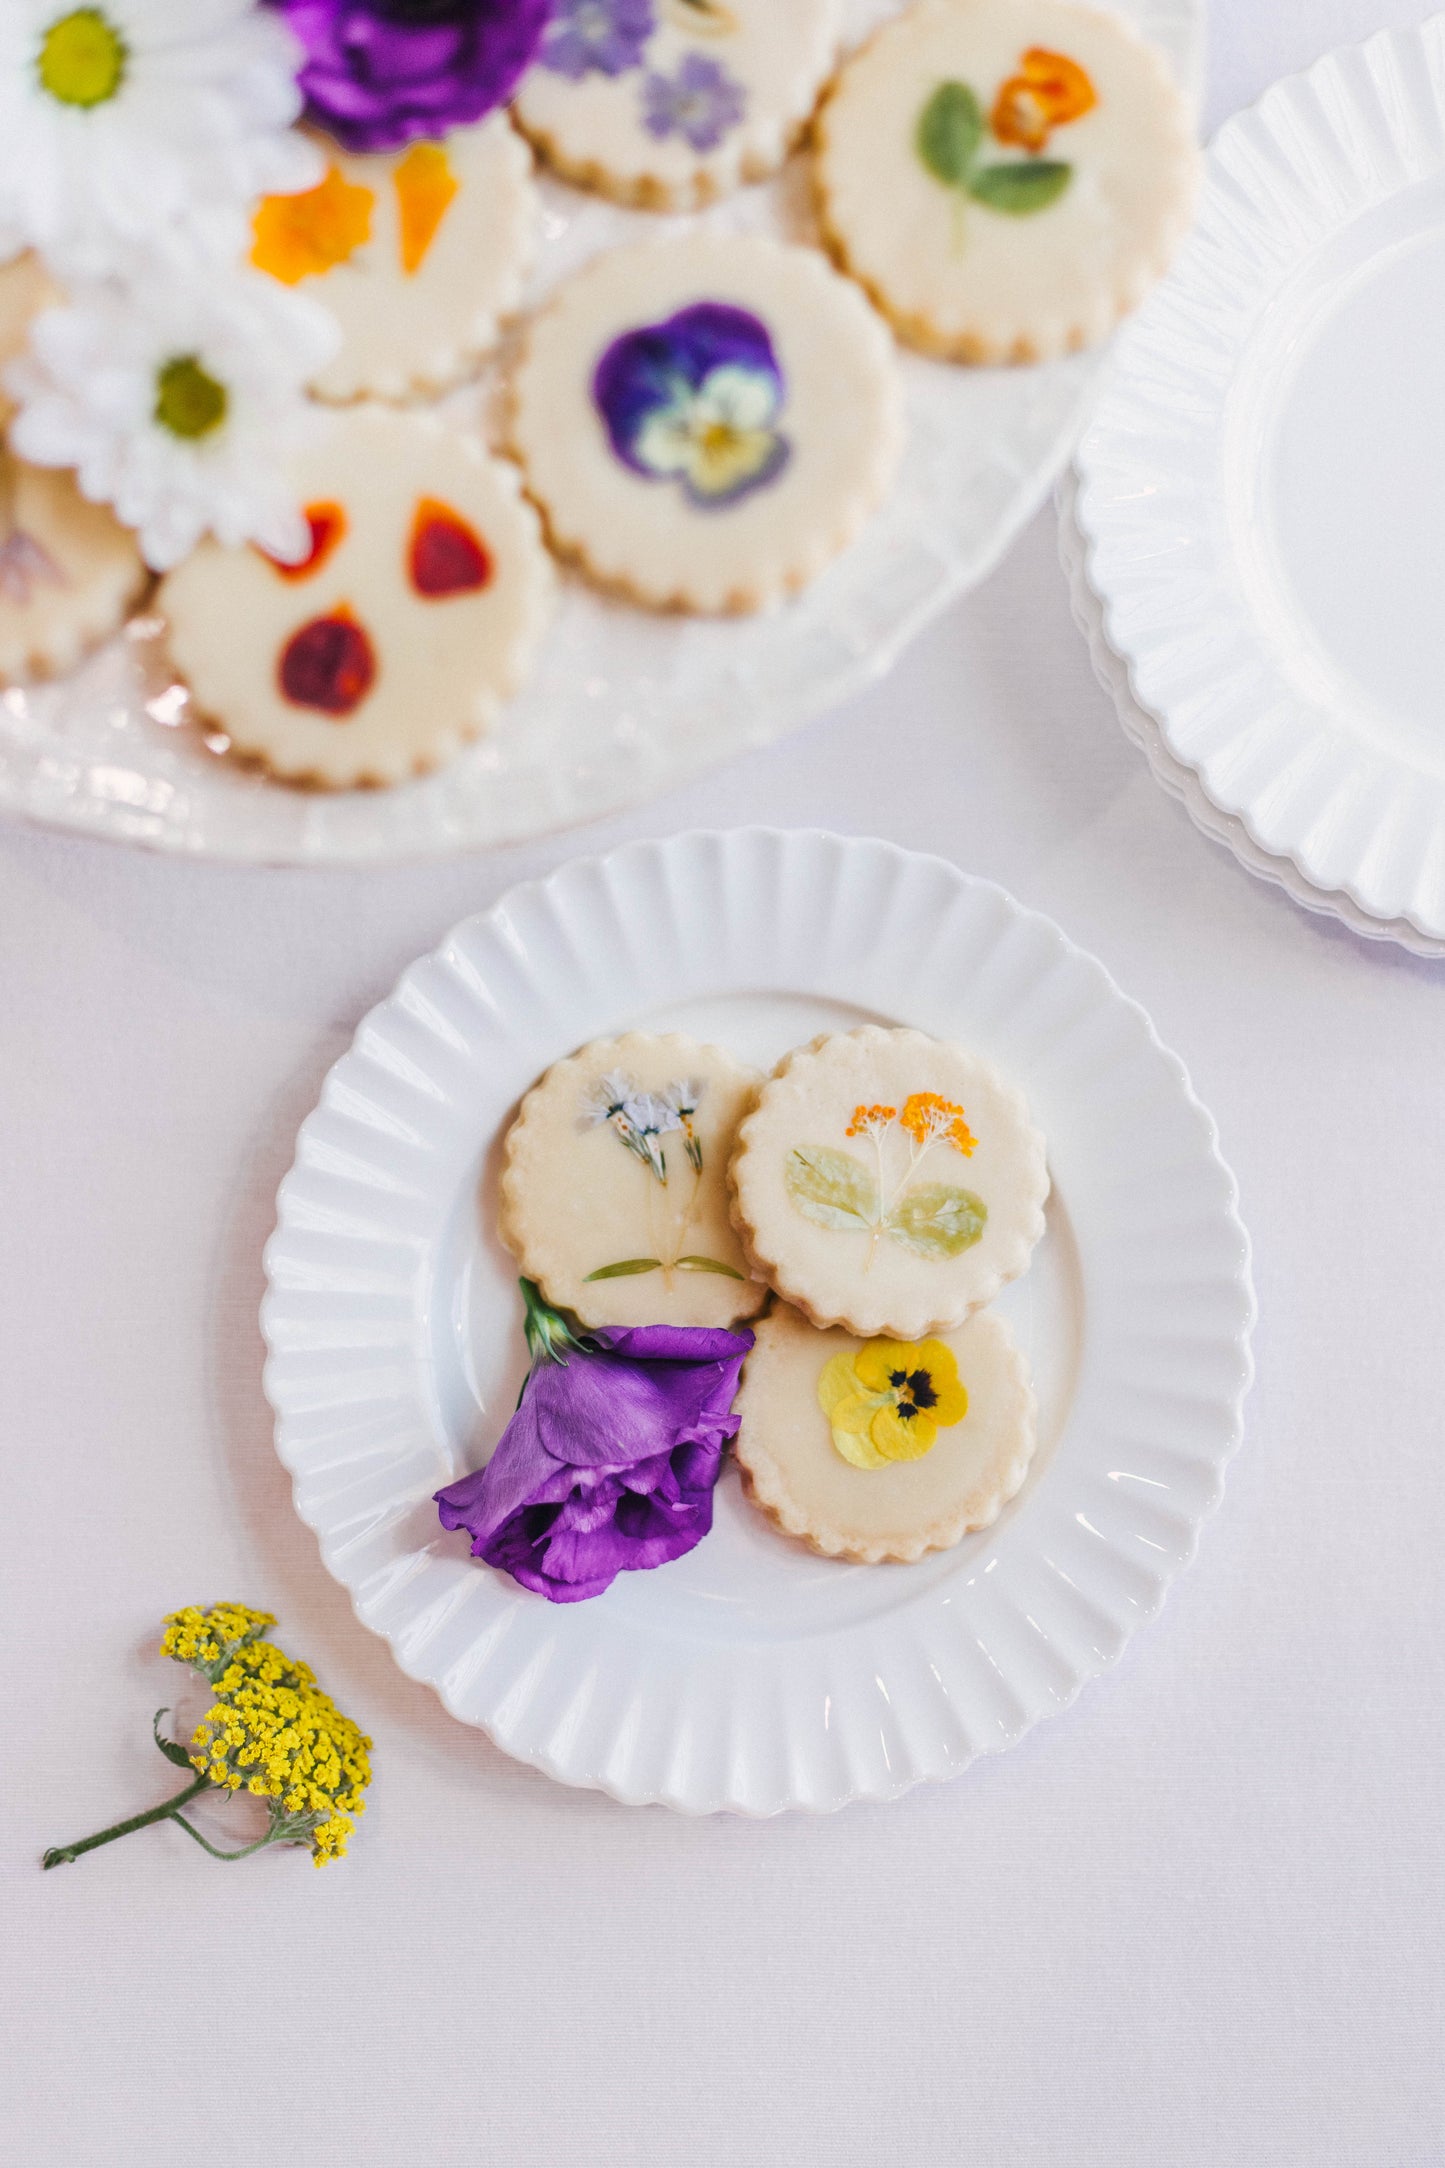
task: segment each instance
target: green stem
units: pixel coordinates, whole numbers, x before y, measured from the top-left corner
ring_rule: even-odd
[[[191,1784],[169,1800],[156,1807],[134,1816],[74,1844],[47,1850],[43,1857],[42,1866],[47,1869],[77,1859],[85,1853],[134,1831],[177,1816],[178,1810],[204,1791],[214,1788],[207,1776],[199,1774]]]
[[[276,1832],[274,1825],[261,1837],[250,1845],[231,1851],[223,1851],[214,1846],[182,1815],[178,1813],[173,1816],[178,1825],[200,1845],[210,1856],[222,1860],[243,1859],[276,1840]]]

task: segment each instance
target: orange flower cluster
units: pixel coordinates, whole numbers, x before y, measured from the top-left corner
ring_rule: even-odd
[[[998,93],[990,120],[991,130],[998,140],[1036,153],[1044,149],[1053,129],[1081,117],[1098,103],[1097,94],[1086,71],[1066,56],[1037,47],[1026,50],[1020,64],[1021,72],[1005,81]]]
[[[920,1149],[939,1139],[948,1141],[967,1157],[975,1150],[977,1141],[967,1126],[963,1107],[934,1093],[920,1093],[909,1096],[900,1115],[901,1124]]]
[[[860,1104],[854,1108],[852,1119],[845,1132],[849,1138],[876,1133],[897,1118],[898,1111],[895,1107],[878,1104],[867,1106]]]

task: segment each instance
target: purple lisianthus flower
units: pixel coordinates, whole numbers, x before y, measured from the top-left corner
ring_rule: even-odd
[[[593,71],[613,78],[639,66],[657,23],[653,0],[555,0],[552,21],[539,55],[541,65],[576,82]]]
[[[419,137],[435,139],[505,103],[538,48],[550,16],[552,0],[268,0],[282,14],[306,55],[297,79],[307,101],[306,116],[353,152],[380,151]]]
[[[530,1339],[541,1350],[516,1410],[486,1467],[435,1494],[443,1527],[468,1531],[472,1552],[555,1603],[584,1600],[605,1591],[620,1571],[653,1568],[688,1553],[709,1532],[724,1447],[739,1427],[732,1405],[752,1333],[668,1326],[604,1328],[579,1340],[528,1289]]]
[[[790,456],[789,442],[775,425],[786,398],[783,374],[766,325],[753,313],[726,303],[704,301],[689,305],[669,318],[622,334],[605,349],[594,372],[592,393],[617,458],[648,479],[678,480],[688,500],[703,510],[729,505],[778,476]]]
[[[702,153],[715,149],[729,131],[742,121],[746,104],[744,88],[720,63],[706,55],[690,52],[685,55],[673,77],[650,72],[643,84],[643,125],[656,139],[679,133],[694,151]]]

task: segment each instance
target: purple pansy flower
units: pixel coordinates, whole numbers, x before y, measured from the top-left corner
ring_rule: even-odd
[[[503,105],[535,55],[551,13],[551,0],[268,0],[283,15],[306,55],[297,79],[307,99],[306,116],[352,151],[380,151],[418,137],[436,138]]]
[[[650,72],[643,85],[643,125],[656,139],[679,133],[696,153],[704,153],[715,149],[726,134],[741,122],[745,109],[745,90],[719,62],[701,53],[687,52],[673,77]]]
[[[555,1603],[584,1600],[605,1590],[620,1571],[652,1568],[685,1555],[709,1532],[724,1447],[739,1427],[732,1405],[752,1333],[661,1325],[597,1330],[582,1341],[525,1281],[528,1338],[535,1358],[520,1401],[487,1466],[435,1494],[443,1527],[468,1531],[472,1552]]]
[[[540,63],[549,70],[577,82],[593,71],[613,78],[639,66],[657,23],[653,0],[556,0],[552,20],[539,55]]]
[[[707,509],[728,505],[777,477],[789,458],[790,444],[775,425],[785,401],[784,378],[765,323],[749,312],[726,303],[701,301],[663,321],[622,334],[606,348],[593,374],[593,396],[618,459],[649,479],[677,479],[690,502]]]

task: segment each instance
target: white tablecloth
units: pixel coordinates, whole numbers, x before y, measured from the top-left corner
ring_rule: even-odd
[[[1318,2168],[1445,2161],[1440,2019],[1445,1972],[1445,1486],[1440,1276],[1445,985],[1435,968],[1306,917],[1199,838],[1122,739],[1071,624],[1049,516],[1041,516],[994,579],[933,629],[884,688],[790,741],[584,837],[426,870],[327,876],[198,868],[38,833],[0,830],[1,1429],[9,1471],[0,1536],[5,1632],[0,2152],[26,2168],[498,2163],[498,2168],[771,2168],[774,2163],[1068,2163],[1070,2168]],[[296,1127],[359,1016],[454,919],[582,846],[756,818],[870,831],[954,857],[1053,915],[1147,1005],[1217,1116],[1257,1247],[1259,1379],[1225,1506],[1162,1618],[1069,1713],[952,1785],[826,1819],[692,1822],[556,1787],[453,1722],[356,1621],[291,1510],[259,1384],[259,1255]],[[39,1851],[166,1794],[148,1720],[181,1679],[152,1653],[162,1612],[223,1593],[264,1606],[376,1741],[374,1800],[348,1861],[319,1876],[294,1852],[223,1868],[166,1828],[43,1876]],[[1213,34],[1211,121],[1334,43],[1426,12],[1411,0],[1219,0]]]

